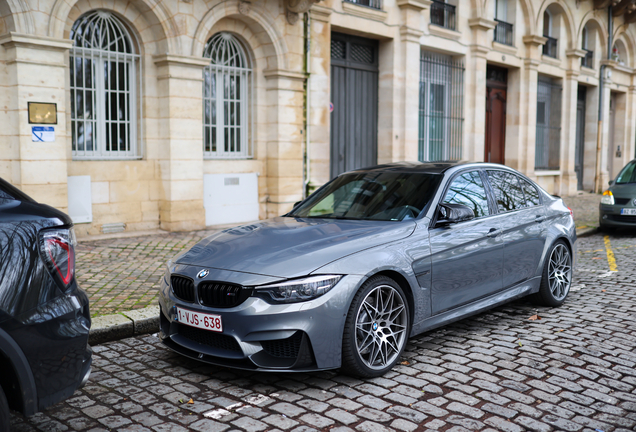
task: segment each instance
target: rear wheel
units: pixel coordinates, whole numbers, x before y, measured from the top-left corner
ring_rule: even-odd
[[[2,388],[0,386],[0,431],[9,431],[10,416],[9,412],[9,408],[6,397],[4,393]]]
[[[542,278],[539,292],[532,297],[537,303],[548,306],[561,306],[569,293],[572,277],[572,257],[569,249],[563,240],[559,240],[552,245],[548,254],[544,265]]]
[[[388,371],[396,364],[404,350],[408,337],[410,326],[410,320],[407,301],[404,292],[396,282],[386,276],[378,276],[368,280],[355,296],[346,319],[343,342],[343,370],[348,373],[363,377],[379,377]]]

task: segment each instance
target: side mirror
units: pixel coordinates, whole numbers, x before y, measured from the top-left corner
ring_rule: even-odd
[[[445,225],[469,220],[474,219],[474,211],[467,206],[460,204],[455,204],[443,203],[439,204],[438,211],[438,216],[437,225]]]
[[[614,180],[609,180],[608,182],[609,186],[612,186],[614,184]]]

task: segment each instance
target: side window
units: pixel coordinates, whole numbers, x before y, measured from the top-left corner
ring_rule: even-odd
[[[486,191],[478,171],[472,171],[463,174],[455,178],[452,182],[443,201],[444,203],[457,204],[461,204],[473,209],[476,218],[489,215],[489,211]]]
[[[536,187],[526,180],[524,179],[520,179],[521,184],[525,195],[527,206],[533,206],[540,205],[541,203],[538,190],[537,191]]]
[[[519,209],[526,207],[523,190],[522,190],[517,176],[513,174],[501,171],[488,171],[488,177],[493,188],[499,212],[502,213]]]

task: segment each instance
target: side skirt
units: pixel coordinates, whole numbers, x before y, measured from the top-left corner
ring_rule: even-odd
[[[541,276],[536,276],[517,285],[495,294],[462,306],[425,319],[413,325],[410,336],[414,336],[421,333],[480,313],[511,301],[528,295],[537,292],[540,286]]]

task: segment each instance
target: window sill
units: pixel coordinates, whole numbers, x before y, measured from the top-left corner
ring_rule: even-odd
[[[346,13],[366,19],[383,22],[386,21],[388,14],[387,12],[382,10],[360,5],[354,3],[343,1],[341,6]]]
[[[81,157],[73,156],[71,161],[78,162],[82,162],[105,161],[128,161],[143,160],[143,156],[138,156],[116,157]]]
[[[596,77],[596,70],[595,70],[592,68],[585,66],[581,66],[580,70],[581,74],[587,75],[589,76]]]
[[[429,34],[453,40],[458,40],[462,37],[460,32],[436,25],[431,23],[428,28],[429,28]]]
[[[539,177],[546,176],[558,176],[561,174],[560,170],[535,170],[535,176]]]
[[[254,156],[208,156],[204,155],[203,158],[204,161],[247,161],[254,160]]]
[[[544,54],[542,54],[542,61],[545,63],[555,66],[559,66],[561,65],[561,61],[560,59],[551,57]]]
[[[517,48],[514,46],[504,44],[494,41],[493,40],[492,45],[492,46],[494,50],[499,52],[511,55],[516,55],[517,53]]]

